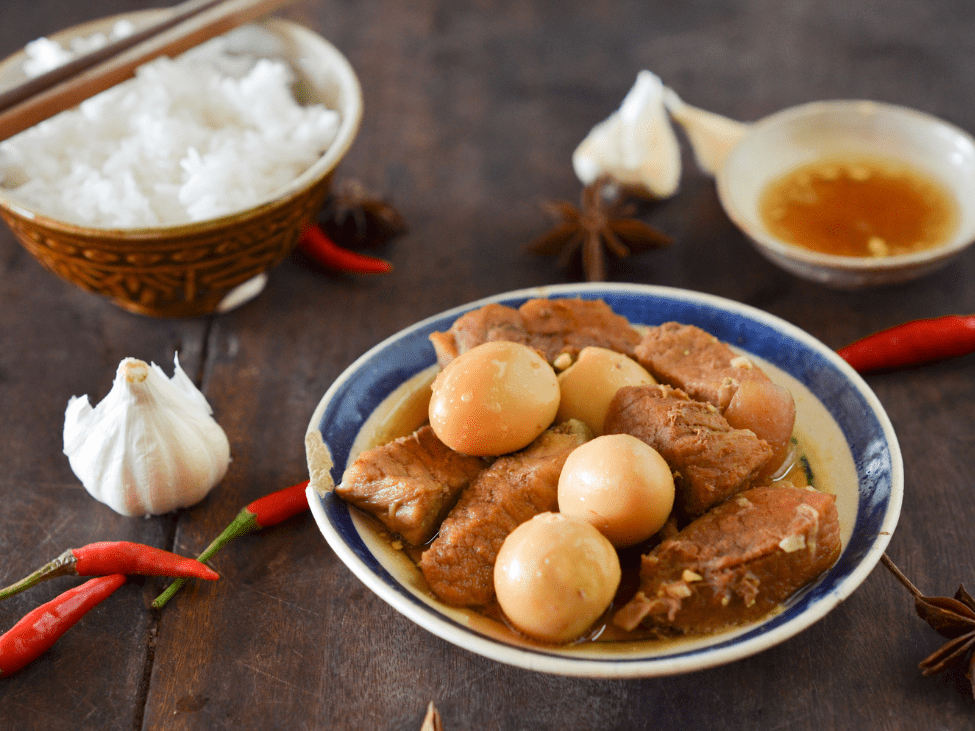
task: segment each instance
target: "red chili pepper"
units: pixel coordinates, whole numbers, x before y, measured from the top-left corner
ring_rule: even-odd
[[[393,270],[392,264],[384,259],[365,255],[340,247],[317,225],[312,225],[305,229],[299,239],[298,247],[300,251],[322,265],[338,271],[359,274],[387,274]]]
[[[197,578],[214,581],[220,577],[215,571],[191,558],[181,556],[154,547],[130,542],[95,542],[79,548],[69,549],[52,561],[18,582],[0,590],[0,601],[27,589],[44,580],[64,575],[89,576],[102,576],[115,573]]]
[[[975,352],[975,316],[951,316],[911,321],[873,334],[840,349],[837,353],[860,373],[922,365]]]
[[[248,514],[252,515],[255,526],[244,532],[275,525],[308,509],[306,490],[309,480],[305,481],[255,500],[243,509],[227,530],[231,530],[237,521],[250,525]]]
[[[279,523],[308,509],[308,504],[305,490],[310,481],[302,482],[267,495],[252,502],[242,509],[235,518],[224,530],[198,557],[197,561],[205,561],[225,545],[238,537]],[[153,607],[158,609],[164,606],[168,601],[185,583],[185,579],[178,579],[153,601]]]
[[[81,585],[65,592],[54,599],[31,611],[0,637],[0,677],[6,677],[24,667],[42,654],[89,611],[109,596],[127,580],[125,574],[113,574],[92,579]]]

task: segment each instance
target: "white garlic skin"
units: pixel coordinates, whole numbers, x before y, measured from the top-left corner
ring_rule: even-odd
[[[176,357],[174,376],[170,380],[159,367],[134,358],[126,358],[119,365],[111,391],[95,408],[91,407],[87,396],[71,397],[65,412],[64,449],[73,471],[93,497],[125,516],[158,515],[199,502],[226,474],[230,461],[230,446],[225,432],[212,417],[212,411],[206,399],[181,369]]]
[[[664,106],[665,88],[658,76],[644,69],[638,75],[635,83],[616,112],[594,127],[573,153],[572,162],[577,176],[584,185],[588,185],[601,176],[608,175],[620,183],[641,186],[657,198],[668,198],[677,192],[681,174],[681,160],[679,144]]]

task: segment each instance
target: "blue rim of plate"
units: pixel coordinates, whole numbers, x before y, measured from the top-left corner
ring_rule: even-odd
[[[329,388],[313,414],[307,430],[320,432],[334,459],[333,478],[338,484],[357,433],[376,407],[403,382],[437,362],[428,335],[448,329],[458,316],[492,302],[515,307],[535,297],[601,299],[633,323],[648,325],[676,321],[701,327],[720,339],[771,362],[804,384],[821,402],[837,422],[851,448],[858,480],[858,507],[852,535],[837,563],[823,577],[790,600],[783,612],[730,637],[717,636],[710,643],[650,656],[625,656],[608,659],[562,653],[555,649],[516,646],[481,634],[452,619],[418,597],[387,572],[360,537],[346,504],[332,494],[320,496],[309,487],[309,504],[318,525],[331,548],[359,579],[390,605],[432,633],[456,645],[496,661],[536,671],[583,677],[651,677],[689,672],[742,659],[781,642],[818,621],[856,589],[880,560],[899,518],[903,491],[903,461],[892,425],[872,390],[848,364],[818,340],[780,318],[728,299],[662,286],[602,283],[547,286],[510,292],[485,298],[427,318],[379,343],[350,365]]]

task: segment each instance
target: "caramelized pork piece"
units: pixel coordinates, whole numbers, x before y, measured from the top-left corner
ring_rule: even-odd
[[[725,343],[698,327],[674,322],[670,322],[649,328],[636,348],[636,360],[658,380],[680,389],[696,400],[709,402],[723,412],[729,405],[740,383],[745,380],[758,379],[768,380],[766,374],[746,357],[738,355]]]
[[[683,391],[663,385],[621,387],[610,404],[604,427],[605,434],[624,433],[637,437],[658,451],[675,473],[676,504],[685,516],[694,517],[734,494],[749,487],[772,455],[771,447],[749,430],[733,429],[713,405],[693,400]]]
[[[562,353],[568,353],[574,359],[582,348],[589,345],[607,348],[633,357],[641,336],[624,317],[617,315],[603,300],[563,299],[534,299],[526,302],[519,309],[527,330],[533,337],[535,347],[545,352],[550,363]]]
[[[545,432],[522,451],[497,458],[492,465],[475,478],[441,526],[439,534],[420,558],[420,568],[432,591],[446,603],[457,606],[484,607],[494,599],[493,569],[497,555],[505,538],[519,525],[540,513],[557,511],[557,485],[562,466],[571,451],[592,437],[582,421],[570,420]]]
[[[481,458],[458,454],[443,444],[429,426],[423,426],[411,435],[364,452],[344,471],[342,482],[334,490],[340,497],[375,516],[393,532],[400,535],[411,544],[421,545],[434,536],[441,522],[456,502],[462,491],[489,463]]]
[[[750,429],[771,445],[774,455],[769,464],[769,473],[780,465],[788,454],[795,420],[795,404],[790,391],[773,383],[762,369],[746,356],[736,354],[728,345],[699,327],[672,322],[648,329],[636,350],[637,360],[658,380],[680,389],[695,399],[714,404],[734,428]]]
[[[459,355],[483,343],[498,340],[518,342],[523,344],[527,343],[527,334],[524,329],[522,318],[516,309],[495,303],[491,303],[463,315],[456,320],[448,331],[432,333],[429,338],[434,347],[439,364],[443,367]]]
[[[537,348],[551,364],[563,352],[575,358],[583,347],[591,345],[618,351],[632,357],[641,335],[623,317],[615,314],[607,304],[600,300],[566,299],[542,299],[531,299],[517,309],[493,303],[459,317],[448,331],[433,333],[430,338],[442,367],[462,353],[482,343],[497,340],[513,341]]]
[[[615,613],[613,623],[629,632],[639,625],[659,630],[664,634],[713,632],[755,620],[767,614],[830,567],[839,557],[841,546],[834,496],[808,489],[788,487],[759,487],[741,493],[691,523],[673,538],[664,541],[642,558],[640,587],[635,597]]]

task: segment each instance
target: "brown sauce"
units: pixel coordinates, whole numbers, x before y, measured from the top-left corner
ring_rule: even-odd
[[[797,168],[769,184],[760,197],[759,212],[764,224],[773,235],[789,243],[823,253],[855,257],[883,257],[918,252],[943,244],[952,236],[959,223],[958,205],[952,194],[939,182],[916,168],[891,160],[859,156],[825,159]]]

